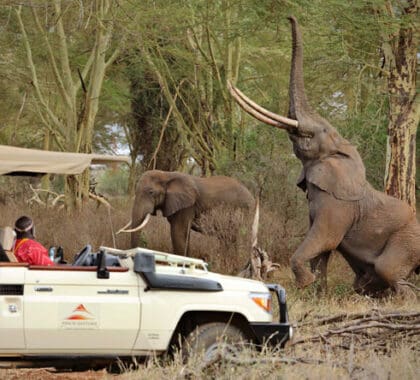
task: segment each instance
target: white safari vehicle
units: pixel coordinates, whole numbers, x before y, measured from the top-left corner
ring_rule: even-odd
[[[138,248],[125,251],[103,247],[96,253],[92,253],[89,244],[77,255],[73,264],[59,264],[51,267],[35,266],[17,262],[12,252],[13,241],[12,228],[0,228],[0,242],[5,251],[0,253],[0,362],[29,363],[79,358],[113,358],[136,357],[166,353],[174,347],[180,348],[185,358],[193,352],[201,352],[209,358],[224,341],[234,348],[234,343],[243,340],[254,343],[258,347],[268,344],[281,347],[292,335],[292,328],[288,321],[285,291],[282,286],[208,272],[205,261]],[[29,175],[49,173],[77,174],[93,163],[127,162],[128,158],[111,156],[50,152],[0,146],[0,175]],[[273,323],[272,294],[278,303],[279,319]]]
[[[178,256],[140,248],[124,250],[103,247],[96,253],[91,253],[91,246],[87,246],[76,256],[74,264],[60,264],[48,267],[14,262],[0,262],[0,357],[22,359],[94,358],[144,356],[164,353],[178,345],[186,357],[199,350],[208,356],[217,349],[220,337],[230,344],[242,340],[253,342],[257,347],[266,344],[282,346],[292,335],[292,328],[288,322],[284,288],[277,285],[267,285],[261,282],[209,272],[203,260]],[[272,322],[272,292],[280,305],[279,321]],[[3,241],[3,246],[7,248],[8,241]],[[7,235],[2,229],[0,237]],[[8,251],[8,257],[13,260],[12,254]]]

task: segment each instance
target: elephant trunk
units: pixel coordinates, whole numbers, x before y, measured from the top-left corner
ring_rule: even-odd
[[[289,87],[289,108],[288,117],[298,120],[300,114],[310,111],[310,107],[307,100],[304,87],[303,68],[303,47],[302,38],[299,26],[294,16],[289,17],[292,28],[292,57]]]
[[[289,108],[288,117],[281,116],[269,111],[255,103],[229,82],[227,83],[228,89],[232,96],[242,109],[258,120],[281,129],[285,129],[289,134],[301,137],[313,137],[314,133],[314,125],[321,123],[325,123],[325,120],[311,108],[306,97],[304,88],[303,69],[303,49],[302,38],[297,20],[293,16],[289,18],[292,28],[293,45],[289,89]]]
[[[297,120],[299,124],[298,132],[302,135],[312,135],[313,132],[311,126],[323,118],[311,108],[307,99],[304,86],[303,67],[303,46],[302,37],[298,23],[295,17],[291,16],[289,19],[292,29],[292,57],[289,87],[289,108],[288,117]]]

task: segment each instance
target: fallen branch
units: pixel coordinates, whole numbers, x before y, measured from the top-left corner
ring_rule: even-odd
[[[51,202],[51,206],[56,206],[57,202],[63,198],[64,198],[64,194],[59,194],[53,191],[46,189],[36,189],[30,184],[29,186],[33,193],[33,196],[26,202],[30,203],[35,202],[45,207],[48,207],[48,197],[46,201],[41,200],[40,195],[42,193],[46,193],[48,196],[51,195],[54,197]]]
[[[299,326],[316,325],[326,325],[331,323],[340,322],[347,320],[355,320],[360,319],[365,321],[370,320],[379,320],[385,318],[407,318],[420,317],[420,312],[406,312],[392,311],[385,314],[381,314],[379,310],[375,309],[371,311],[371,314],[364,312],[351,314],[347,313],[338,314],[333,316],[327,317],[320,317],[311,321],[305,322],[300,323]]]
[[[89,198],[90,198],[97,201],[98,202],[104,205],[109,209],[111,209],[112,208],[110,204],[105,198],[95,194],[91,192],[89,192]]]
[[[369,346],[375,341],[377,345],[394,337],[400,333],[405,333],[402,337],[408,339],[420,334],[420,312],[402,312],[394,311],[385,313],[375,309],[370,314],[366,313],[356,313],[352,315],[341,314],[326,318],[319,319],[312,322],[314,326],[326,325],[341,322],[346,319],[351,321],[341,326],[333,326],[323,332],[295,340],[291,343],[291,346],[313,342],[322,342],[325,344],[333,345],[329,339],[333,337],[341,338],[345,338],[358,336],[361,339],[369,340]],[[308,325],[311,323],[307,322],[303,325]]]
[[[349,370],[348,365],[338,362],[333,362],[325,360],[302,357],[285,357],[287,356],[280,357],[276,356],[268,357],[238,357],[226,350],[221,349],[212,359],[207,361],[198,369],[202,371],[219,363],[224,362],[229,363],[229,365],[258,365],[267,364],[271,365],[282,364],[287,364],[292,365],[301,364],[316,365],[327,364],[335,367],[339,367],[344,369]],[[354,366],[351,372],[356,371],[364,371],[364,367]]]
[[[418,287],[412,283],[408,281],[404,280],[401,280],[397,282],[397,284],[407,286],[419,292],[420,292],[420,287]]]
[[[333,330],[329,330],[329,334],[340,334],[346,332],[355,332],[361,330],[372,328],[383,328],[393,330],[420,330],[420,324],[409,325],[401,324],[382,323],[378,322],[373,322],[365,324],[362,325],[350,326],[340,329]]]

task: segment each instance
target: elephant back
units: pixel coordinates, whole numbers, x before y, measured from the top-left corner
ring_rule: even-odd
[[[225,176],[211,176],[213,177],[198,178],[197,184],[199,189],[201,208],[204,209],[209,209],[221,204],[226,204],[235,207],[247,209],[252,209],[255,204],[254,198],[249,190],[239,181],[234,178]]]

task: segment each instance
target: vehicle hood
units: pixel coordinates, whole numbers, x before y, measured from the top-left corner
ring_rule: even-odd
[[[200,270],[189,271],[188,269],[181,269],[179,268],[176,270],[166,267],[160,267],[157,271],[157,273],[163,273],[182,276],[187,276],[210,280],[216,281],[222,285],[223,290],[237,291],[256,292],[268,292],[268,288],[266,286],[263,282],[244,278],[236,276],[225,275],[208,271]]]

